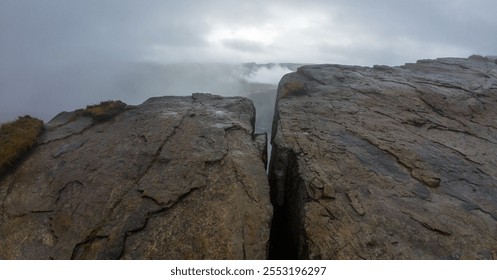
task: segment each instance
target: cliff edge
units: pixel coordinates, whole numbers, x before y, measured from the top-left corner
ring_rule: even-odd
[[[169,97],[151,98],[140,106],[121,108],[125,105],[118,103],[123,112],[108,115],[99,113],[99,106],[89,107],[92,114],[83,114],[79,111],[61,113],[47,124],[38,144],[31,153],[14,171],[0,179],[0,259],[266,259],[272,209],[269,199],[269,189],[263,159],[265,137],[253,135],[255,110],[251,101],[245,98],[226,98],[205,94],[194,94],[190,97]]]
[[[279,85],[273,130],[272,149],[269,177],[275,214],[271,235],[273,258],[338,259],[497,259],[497,106],[497,63],[493,60],[476,56],[469,59],[447,58],[421,61],[399,67],[378,66],[364,67],[333,65],[316,65],[300,67],[297,72],[285,75]]]

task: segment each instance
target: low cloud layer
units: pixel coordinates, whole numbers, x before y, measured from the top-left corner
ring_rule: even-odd
[[[423,58],[432,58],[444,56],[468,56],[474,53],[489,55],[497,53],[497,38],[494,34],[497,23],[497,3],[490,0],[436,0],[402,1],[390,0],[368,1],[293,1],[243,1],[211,0],[207,1],[69,0],[1,0],[0,8],[0,121],[25,113],[47,118],[55,112],[106,99],[122,99],[131,102],[141,102],[140,98],[163,93],[180,94],[193,89],[190,85],[168,88],[161,75],[170,75],[169,80],[174,80],[175,71],[157,70],[157,65],[180,63],[227,63],[258,62],[334,63],[368,65],[378,64],[397,65]],[[233,91],[221,77],[217,85],[210,87],[219,92]],[[282,74],[274,69],[266,75]],[[198,92],[212,89],[198,88]]]
[[[44,1],[30,0],[3,0],[0,4],[0,35],[2,39],[1,57],[2,64],[61,63],[70,63],[84,59],[151,60],[161,62],[263,62],[354,63],[358,64],[389,63],[397,64],[420,57],[429,57],[447,55],[465,55],[473,53],[492,54],[496,51],[497,37],[493,36],[497,22],[497,4],[490,0],[436,0],[402,1],[390,0],[368,1],[244,1],[212,0],[208,1],[110,0],[103,1],[51,0]]]

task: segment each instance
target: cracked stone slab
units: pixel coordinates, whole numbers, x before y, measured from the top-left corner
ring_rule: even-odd
[[[236,97],[223,97],[207,94],[194,94],[193,96],[152,98],[119,114],[109,121],[96,123],[72,113],[62,113],[48,123],[41,141],[28,158],[12,173],[0,179],[0,259],[265,259],[267,255],[272,208],[269,197],[269,190],[261,146],[262,138],[254,135],[255,108],[249,99]]]
[[[432,59],[397,67],[378,66],[368,67],[333,65],[316,65],[300,67],[297,72],[284,76],[279,86],[275,118],[273,123],[272,156],[269,170],[272,198],[275,208],[275,221],[281,228],[275,235],[287,243],[275,246],[275,252],[291,245],[295,258],[325,259],[497,259],[497,115],[496,62],[490,61],[454,58]]]

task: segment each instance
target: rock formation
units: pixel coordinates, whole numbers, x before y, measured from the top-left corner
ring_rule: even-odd
[[[128,106],[124,111],[108,120],[100,121],[78,112],[62,113],[48,123],[38,145],[16,170],[0,179],[0,259],[266,259],[272,210],[269,198],[269,188],[262,158],[266,140],[253,134],[255,113],[252,103],[246,98],[225,98],[204,94],[195,94],[190,97],[169,97],[153,98],[136,107]]]
[[[399,67],[375,66],[371,68],[365,67],[330,65],[317,65],[301,67],[297,72],[286,75],[279,84],[272,142],[273,149],[269,173],[272,201],[275,208],[275,214],[271,237],[273,258],[346,259],[496,259],[497,253],[497,63],[489,59],[473,57],[469,59],[448,58],[433,60],[425,60]]]
[[[448,58],[423,61],[398,67],[379,66],[369,67],[330,65],[305,66],[283,77],[278,89],[273,124],[269,183],[265,172],[266,136],[254,134],[255,108],[248,98],[194,94],[190,97],[153,97],[138,107],[116,102],[106,102],[77,111],[61,113],[48,123],[36,146],[19,165],[0,177],[0,259],[257,259],[272,258],[331,259],[497,259],[497,71],[497,60],[473,55],[468,59]],[[259,103],[263,117],[272,111]],[[267,125],[259,123],[259,129],[265,130]]]

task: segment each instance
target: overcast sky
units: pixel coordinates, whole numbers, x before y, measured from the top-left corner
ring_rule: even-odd
[[[216,0],[205,1],[129,0],[0,0],[0,118],[22,111],[34,112],[31,106],[34,102],[43,108],[48,101],[58,108],[72,100],[89,101],[77,95],[115,90],[115,86],[109,83],[121,69],[122,63],[139,62],[167,63],[190,62],[221,62],[225,63],[254,62],[260,63],[273,62],[331,63],[367,65],[380,64],[397,65],[423,58],[450,56],[466,57],[472,54],[497,55],[497,2],[493,0],[370,0],[274,1],[264,0],[238,1]],[[115,97],[113,93],[102,96]]]

